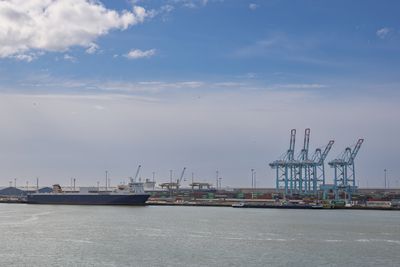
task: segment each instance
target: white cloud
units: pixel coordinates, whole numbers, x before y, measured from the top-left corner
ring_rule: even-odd
[[[249,79],[253,79],[257,77],[257,74],[256,73],[248,72],[250,73],[247,73],[246,72],[245,77]]]
[[[136,5],[140,3],[140,2],[144,2],[141,0],[131,0],[129,1],[132,5]]]
[[[254,3],[250,3],[249,5],[249,9],[251,10],[255,10],[260,6]]]
[[[325,84],[316,82],[292,83],[275,83],[277,82],[262,83],[257,79],[248,79],[245,75],[237,79],[216,81],[194,80],[168,81],[158,80],[138,81],[97,79],[93,80],[87,79],[67,79],[54,77],[50,75],[37,75],[24,80],[20,81],[19,87],[15,87],[16,93],[21,92],[29,92],[35,94],[57,93],[61,94],[65,92],[71,93],[78,92],[82,94],[114,95],[139,96],[164,97],[166,92],[170,95],[196,93],[200,94],[214,92],[265,92],[269,91],[282,92],[300,92],[308,93],[317,91],[317,89],[332,88],[332,84]],[[77,60],[66,53],[63,60]],[[2,91],[2,85],[0,81],[0,94]]]
[[[207,0],[170,0],[170,3],[181,5],[182,7],[189,8],[194,8],[203,7],[207,5],[209,1]]]
[[[381,39],[385,39],[391,31],[391,29],[389,28],[385,27],[383,28],[382,28],[376,31],[376,35]]]
[[[219,82],[212,84],[212,86],[219,87],[237,88],[239,88],[243,86],[245,86],[245,84],[243,83],[237,82],[233,82],[227,81],[229,82]]]
[[[118,81],[110,81],[108,82],[93,82],[95,83],[85,85],[85,87],[92,87],[101,92],[105,91],[109,93],[128,94],[133,94],[137,93],[144,94],[155,94],[160,93],[166,91],[193,89],[200,89],[200,90],[208,85],[207,83],[199,81],[187,81],[175,82],[153,81],[130,82]]]
[[[93,108],[97,110],[103,110],[106,108],[104,106],[100,105],[94,105]]]
[[[175,8],[174,6],[170,5],[164,5],[160,7],[159,10],[155,11],[152,11],[156,13],[155,14],[165,13],[169,13],[173,11]]]
[[[74,57],[69,55],[70,54],[65,54],[63,58],[64,58],[64,60],[72,62],[76,62],[78,60]]]
[[[156,50],[155,49],[145,50],[144,51],[139,49],[132,49],[129,53],[124,56],[130,59],[134,59],[147,58],[154,56],[156,54]]]
[[[165,13],[169,13],[173,11],[175,9],[174,6],[170,5],[166,4],[168,5],[164,5],[160,7],[160,12]]]
[[[175,9],[175,7],[171,5],[163,5],[163,7],[162,5],[158,11],[153,11],[154,15],[163,14],[167,14],[171,12]]]
[[[168,18],[165,16],[172,12],[175,8],[173,5],[168,4],[160,6],[158,9],[154,9],[148,10],[146,12],[147,15],[145,16],[148,18],[153,18],[157,16],[161,16],[162,20],[164,20],[164,21]]]
[[[91,43],[90,45],[89,43],[89,47],[86,51],[86,53],[91,54],[93,54],[97,52],[99,48],[100,47],[96,44],[94,43]]]
[[[320,65],[325,66],[344,66],[343,62],[336,61],[325,57],[316,55],[315,51],[321,49],[327,44],[326,41],[320,38],[316,38],[307,36],[300,38],[281,32],[270,33],[267,39],[260,40],[246,46],[244,46],[238,49],[231,54],[232,57],[243,58],[260,58],[258,57],[273,58],[282,61],[287,61],[298,62],[306,64]]]
[[[96,51],[95,40],[99,37],[106,34],[111,30],[116,29],[124,30],[133,25],[143,22],[148,15],[147,11],[142,7],[134,5],[131,11],[126,10],[119,12],[107,8],[98,1],[86,0],[70,0],[66,1],[58,0],[7,0],[5,1],[0,1],[0,58],[12,57],[24,55],[40,51],[65,51],[74,46],[88,47],[88,53]]]
[[[315,89],[326,88],[327,86],[328,85],[312,83],[310,84],[280,84],[276,86],[277,88],[292,89]]]
[[[32,53],[33,54],[19,54],[12,57],[15,59],[21,61],[31,62],[32,61],[37,57],[36,55]]]

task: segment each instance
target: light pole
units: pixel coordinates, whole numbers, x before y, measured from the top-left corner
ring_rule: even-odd
[[[218,191],[218,184],[219,172],[220,171],[216,170],[216,188]]]
[[[152,178],[153,180],[152,179],[153,185],[153,191],[155,188],[155,173],[153,170],[152,174]]]
[[[254,169],[251,169],[251,188],[254,188]]]
[[[194,172],[192,172],[192,196],[194,199]]]
[[[105,190],[107,193],[108,189],[108,172],[106,169],[105,173],[106,177],[105,178]]]
[[[170,182],[169,186],[170,192],[170,197],[172,197],[172,184],[173,170],[170,170]]]
[[[384,169],[384,187],[386,190],[387,182],[387,169]]]

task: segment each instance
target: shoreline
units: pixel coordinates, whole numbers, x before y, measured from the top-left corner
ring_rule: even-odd
[[[337,209],[346,210],[375,210],[396,211],[400,211],[400,207],[364,207],[360,206],[346,207],[337,207],[325,208],[321,207],[315,208],[311,206],[289,205],[291,206],[277,205],[256,205],[248,204],[242,207],[238,206],[232,207],[232,203],[187,203],[165,202],[150,202],[146,204],[149,206],[187,206],[192,207],[196,206],[201,207],[230,207],[235,208],[258,209],[300,209],[323,210],[339,210]]]
[[[337,209],[346,210],[375,210],[396,211],[400,211],[400,207],[380,207],[354,206],[321,206],[309,204],[297,204],[293,205],[277,204],[249,201],[231,201],[211,200],[203,201],[205,200],[195,201],[197,200],[189,201],[174,201],[154,200],[150,200],[146,202],[145,206],[176,206],[199,207],[225,207],[240,208],[263,209],[302,209],[333,210]],[[29,204],[26,199],[20,198],[0,198],[0,204]]]

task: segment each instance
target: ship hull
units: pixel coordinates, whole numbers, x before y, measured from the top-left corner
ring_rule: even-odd
[[[72,205],[145,205],[147,200],[150,196],[147,194],[126,194],[124,195],[112,194],[54,194],[32,194],[27,196],[27,204],[49,204]]]

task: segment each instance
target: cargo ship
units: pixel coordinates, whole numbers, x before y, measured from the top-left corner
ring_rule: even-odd
[[[53,191],[50,193],[36,193],[28,194],[26,199],[28,204],[54,204],[77,205],[145,205],[148,198],[149,198],[150,194],[144,192],[143,183],[131,182],[127,185],[119,185],[115,190],[109,191],[101,191],[97,188],[80,188],[79,191],[73,192],[64,192],[59,184],[53,185]]]

